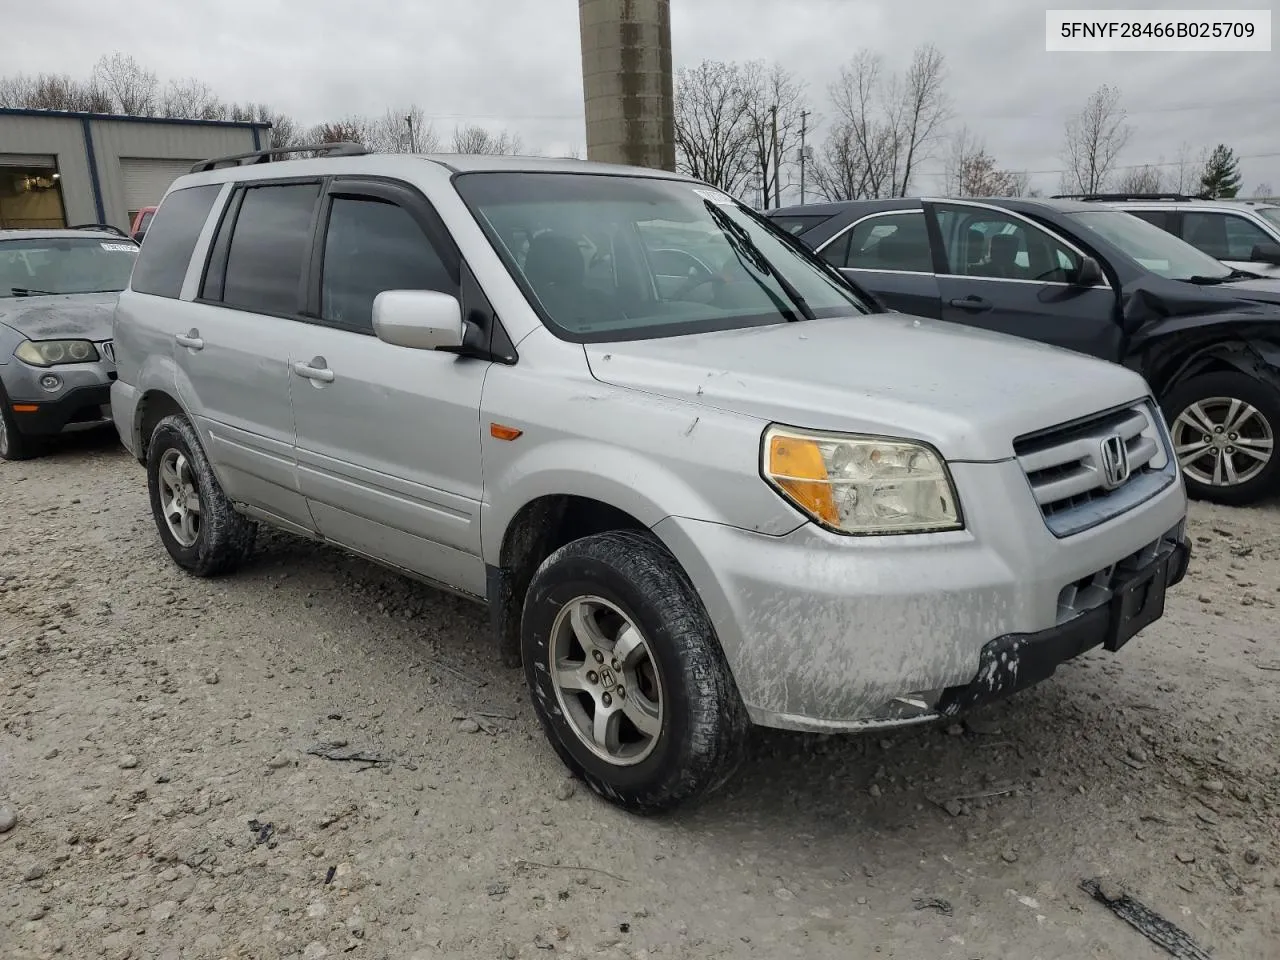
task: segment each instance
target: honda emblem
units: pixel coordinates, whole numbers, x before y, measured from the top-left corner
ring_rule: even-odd
[[[1107,490],[1113,490],[1121,486],[1129,479],[1131,471],[1127,446],[1124,438],[1118,435],[1113,435],[1102,441],[1100,449],[1100,460],[1103,485]]]

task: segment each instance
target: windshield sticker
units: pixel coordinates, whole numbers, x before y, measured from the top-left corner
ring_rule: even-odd
[[[102,242],[100,245],[103,250],[111,252],[133,252],[137,249],[135,245],[131,244],[108,242]]]
[[[694,187],[693,192],[702,198],[718,205],[727,206],[735,206],[734,201],[727,195],[718,191]]]

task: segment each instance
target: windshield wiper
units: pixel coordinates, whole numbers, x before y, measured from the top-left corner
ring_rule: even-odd
[[[10,291],[12,295],[20,297],[39,295],[57,295],[56,292],[36,289],[16,287],[12,287]]]
[[[803,319],[812,321],[818,319],[805,299],[790,281],[772,266],[744,228],[730,217],[713,201],[704,198],[703,203],[726,237],[739,260],[746,266],[748,261],[761,273],[774,279],[792,302]],[[784,315],[792,313],[783,306],[774,293],[764,285],[759,284],[770,296]]]
[[[1219,276],[1192,276],[1180,279],[1186,282],[1198,285],[1218,285],[1233,277],[1230,274]]]

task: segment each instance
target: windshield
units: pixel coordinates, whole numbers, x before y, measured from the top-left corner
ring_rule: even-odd
[[[656,178],[562,173],[483,173],[467,173],[454,178],[457,189],[516,278],[557,335],[579,341],[604,341],[660,337],[868,312],[872,310],[845,281],[804,247],[718,191],[691,183]]]
[[[1144,267],[1162,277],[1177,280],[1187,280],[1193,278],[1226,278],[1234,272],[1220,262],[1164,230],[1127,213],[1116,211],[1089,211],[1069,215],[1076,222],[1101,236]]]
[[[72,294],[96,292],[120,292],[127,285],[138,248],[135,243],[123,240],[114,241],[100,238],[59,236],[0,241],[0,298],[56,294]]]
[[[1270,223],[1280,228],[1280,207],[1263,207],[1256,210],[1260,215]]]

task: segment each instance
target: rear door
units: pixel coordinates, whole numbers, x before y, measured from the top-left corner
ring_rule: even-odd
[[[206,449],[229,498],[254,507],[287,526],[310,532],[315,529],[297,483],[289,359],[289,349],[303,304],[304,276],[321,185],[319,179],[262,182],[236,186],[221,217],[192,315],[182,323],[174,339],[181,401],[194,415]],[[159,222],[143,249],[158,241]]]
[[[485,594],[485,570],[480,555],[481,448],[479,418],[481,392],[489,361],[391,345],[375,337],[371,318],[374,298],[383,290],[436,290],[462,299],[460,257],[444,225],[426,199],[410,186],[390,181],[341,178],[332,182],[322,204],[312,256],[306,321],[292,329],[290,379],[296,421],[299,482],[320,533],[336,543],[473,595]]]
[[[1117,294],[1107,281],[1087,287],[1072,282],[1086,256],[1076,245],[1018,214],[987,205],[952,201],[926,204],[940,252],[938,284],[943,319],[1052,344],[1113,361],[1119,360],[1121,332],[1117,317]]]
[[[872,213],[854,222],[819,248],[819,254],[862,287],[874,293],[890,308],[914,315],[935,318],[941,318],[941,302],[925,215],[923,209],[904,209]]]
[[[1256,246],[1277,243],[1277,239],[1248,217],[1239,214],[1217,211],[1203,211],[1190,209],[1183,215],[1182,237],[1203,252],[1235,268],[1269,276],[1280,276],[1280,268],[1264,261],[1253,261],[1253,251]]]

